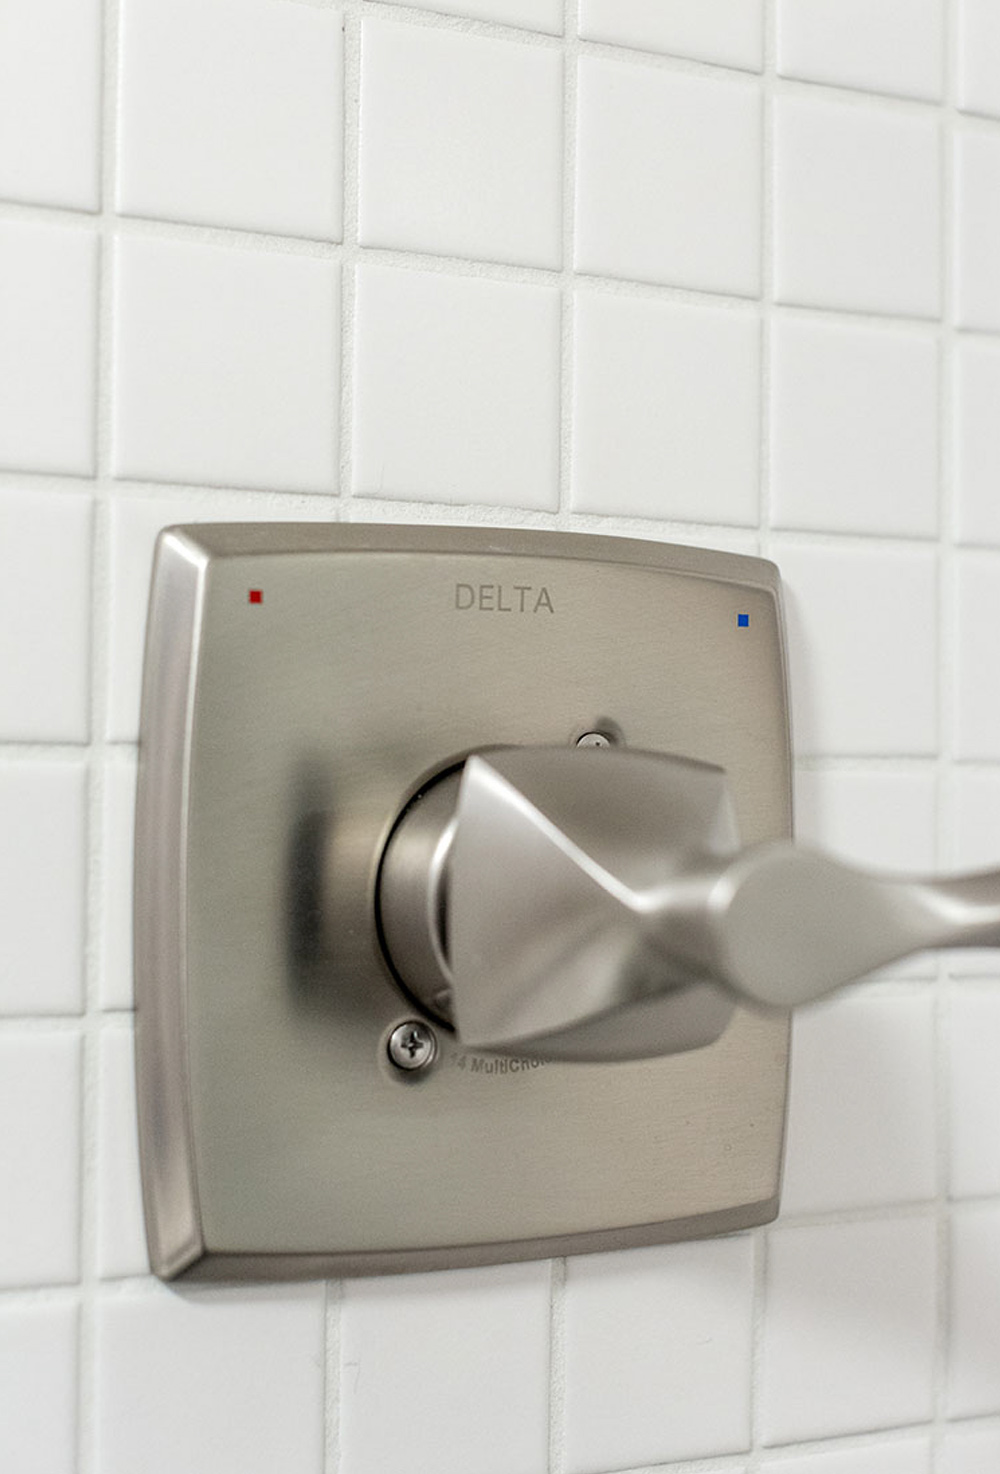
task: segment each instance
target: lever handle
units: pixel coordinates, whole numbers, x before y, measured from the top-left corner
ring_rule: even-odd
[[[737,1002],[782,1009],[813,1000],[892,961],[926,948],[1000,945],[1000,872],[937,880],[876,877],[785,841],[741,848],[724,772],[680,758],[627,751],[522,748],[471,757],[454,792],[438,796],[420,822],[440,825],[433,904],[423,909],[438,938],[437,957],[450,974],[450,1011],[461,1040],[471,1047],[521,1054],[584,1059],[641,1057],[699,1047],[720,1036]],[[383,918],[396,916],[402,857],[414,854],[405,820],[388,850],[383,875]],[[384,930],[394,957],[400,928],[391,922]],[[435,984],[436,1007],[443,1006],[441,978]],[[413,930],[412,904],[405,925]]]

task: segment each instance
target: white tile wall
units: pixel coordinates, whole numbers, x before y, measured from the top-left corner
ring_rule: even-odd
[[[923,958],[796,1023],[784,1222],[752,1235],[561,1264],[298,1288],[164,1291],[148,1278],[141,1232],[133,1098],[130,954],[131,814],[144,612],[154,533],[171,520],[241,518],[494,521],[615,532],[766,552],[788,583],[800,834],[862,862],[896,868],[995,864],[1000,855],[1000,713],[996,638],[1000,576],[1000,26],[991,0],[321,0],[0,0],[0,1120],[0,1468],[49,1474],[272,1474],[540,1474],[656,1468],[734,1474],[992,1474],[1000,1464],[1000,1194],[997,954]]]
[[[786,1213],[814,1213],[845,1209],[872,1209],[888,1204],[931,1200],[936,1192],[936,1153],[933,1001],[928,997],[884,997],[876,996],[845,996],[800,1014],[794,1022],[789,1115],[783,1206]]]
[[[765,1460],[760,1467],[766,1474],[931,1474],[931,1441],[922,1438],[902,1440],[867,1442],[861,1447],[815,1452]]]
[[[322,1285],[173,1292],[150,1286],[99,1297],[97,1307],[98,1384],[96,1437],[99,1468],[107,1474],[177,1474],[273,1474],[274,1469],[319,1470],[323,1447],[324,1289]]]
[[[490,22],[542,32],[559,34],[563,32],[564,12],[563,0],[435,0],[421,8],[439,14]],[[387,4],[409,6],[412,0],[384,0]]]
[[[16,470],[88,475],[94,471],[98,241],[92,232],[63,225],[0,219],[0,367],[5,391],[0,399],[0,467]]]
[[[3,1214],[0,1223],[0,1286],[62,1284],[76,1280],[79,1269],[81,1042],[78,1032],[46,1031],[21,1035],[11,1033],[0,1036],[0,1117],[5,1123],[0,1139],[0,1179],[4,1183]]]
[[[124,236],[117,251],[114,363],[113,471],[116,477],[267,489],[333,491],[336,477],[337,373],[339,354],[339,267],[325,259],[138,236]]]
[[[771,546],[786,581],[793,712],[797,748],[803,753],[931,755],[936,745],[936,567],[933,553],[887,546],[828,543],[806,546],[779,538]],[[886,672],[892,671],[892,697],[887,699]]]
[[[948,1004],[949,1088],[951,1141],[950,1162],[950,1190],[954,1197],[1000,1195],[1000,1130],[996,1129],[1000,1114],[1000,1073],[995,1066],[1000,1048],[1000,995],[992,985],[955,989]]]
[[[761,1412],[763,1440],[771,1445],[925,1422],[934,1410],[934,1331],[936,1308],[937,1231],[932,1214],[885,1221],[872,1220],[777,1228],[770,1233],[768,1250],[768,1294],[765,1310]]]
[[[959,0],[958,21],[958,105],[966,111],[1000,117],[1000,13],[991,0]]]
[[[359,236],[360,244],[556,268],[562,260],[562,59],[559,51],[455,32],[366,20],[362,34]]]
[[[77,760],[22,760],[0,765],[0,893],[5,897],[3,926],[0,930],[0,1013],[18,1015],[79,1013],[83,1005],[87,775],[85,765]]]
[[[405,271],[369,265],[358,270],[355,335],[356,406],[353,449],[354,489],[361,496],[555,510],[558,505],[560,297],[552,286]]]
[[[997,332],[1000,328],[1000,138],[992,128],[972,124],[957,130],[954,139],[956,184],[955,265],[956,320],[960,327]]]
[[[779,96],[775,105],[775,289],[779,301],[827,308],[936,318],[941,306],[940,129],[934,110],[903,111],[830,98],[818,91]]]
[[[100,207],[101,0],[6,0],[0,12],[0,198],[93,211]]]
[[[954,740],[957,756],[973,759],[1000,759],[1000,689],[995,678],[997,657],[994,632],[1000,612],[1000,559],[992,552],[958,554],[957,600],[955,613],[959,646],[954,682]]]
[[[90,580],[92,545],[92,502],[86,494],[34,493],[27,489],[0,488],[0,664],[0,741],[84,742],[89,734],[90,641]]]
[[[597,1474],[612,1467],[639,1467],[748,1449],[750,1442],[749,1366],[752,1352],[753,1240],[747,1235],[720,1240],[582,1257],[567,1262],[565,1293],[565,1466],[568,1474]]]
[[[917,537],[933,536],[937,527],[939,470],[938,457],[938,346],[933,334],[780,316],[774,324],[771,393],[773,519],[778,527]]]
[[[579,65],[575,265],[580,272],[751,296],[758,292],[760,277],[761,196],[760,89],[749,81],[688,76],[637,62],[583,56]]]
[[[950,1358],[946,1408],[953,1418],[1000,1414],[1000,1342],[995,1334],[1000,1312],[1000,1208],[994,1203],[961,1204],[953,1212],[951,1228]]]
[[[149,1264],[144,1237],[138,1160],[133,1029],[115,1028],[104,1031],[99,1042],[99,1092],[97,1106],[97,1271],[102,1277],[119,1278],[149,1273]]]
[[[102,948],[99,984],[101,1006],[108,1009],[127,1009],[132,1007],[132,872],[136,778],[136,764],[133,751],[126,749],[115,753],[104,769],[102,824],[103,828],[103,887]]]
[[[944,0],[778,0],[778,70],[784,76],[863,90],[932,99],[942,96],[944,51]]]
[[[15,1301],[0,1308],[0,1466],[23,1474],[68,1474],[76,1467],[76,1393],[78,1313],[75,1305],[63,1301],[18,1305]]]
[[[347,1283],[343,1290],[340,1343],[341,1386],[344,1398],[340,1427],[341,1466],[345,1474],[366,1474],[373,1469],[391,1474],[541,1474],[547,1461],[550,1273],[547,1263],[535,1263]],[[428,1383],[424,1369],[432,1364],[434,1376]]]
[[[761,69],[763,57],[763,8],[761,0],[673,0],[668,6],[647,0],[579,0],[579,33],[588,39],[756,71]]]
[[[622,295],[580,291],[575,304],[575,383],[572,505],[575,511],[603,513],[612,506],[620,515],[750,525],[758,521],[760,323],[755,313],[647,301]]]
[[[938,1467],[939,1474],[993,1474],[1000,1465],[1000,1428],[992,1427],[980,1428],[974,1427],[957,1427],[947,1432],[941,1444]]]
[[[341,236],[343,187],[342,164],[343,75],[342,20],[337,11],[278,5],[259,0],[127,0],[122,9],[121,92],[121,148],[118,173],[118,208],[125,214],[334,240]]]
[[[955,498],[956,532],[960,542],[988,546],[1000,543],[1000,501],[995,494],[1000,478],[1000,416],[996,413],[1000,399],[1000,344],[988,337],[964,335],[957,340],[954,350],[955,380]]]

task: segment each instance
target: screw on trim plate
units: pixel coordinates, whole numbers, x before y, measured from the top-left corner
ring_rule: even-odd
[[[407,1071],[417,1071],[428,1067],[433,1061],[437,1052],[436,1036],[429,1026],[418,1020],[408,1020],[394,1028],[389,1037],[387,1048],[390,1060],[397,1068]]]
[[[596,730],[585,733],[576,740],[576,747],[610,748],[613,744],[609,736],[602,732]]]

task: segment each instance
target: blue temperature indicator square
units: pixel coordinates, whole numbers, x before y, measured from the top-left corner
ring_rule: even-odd
[[[737,623],[739,628],[744,628],[749,626],[749,615],[741,612],[737,617]]]

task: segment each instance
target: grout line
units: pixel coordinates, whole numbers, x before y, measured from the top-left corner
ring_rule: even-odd
[[[360,219],[360,131],[362,44],[361,26],[362,10],[356,1],[344,15],[345,32],[344,53],[344,177],[343,242],[341,253],[342,291],[339,491],[342,499],[352,498],[354,491],[354,424],[356,412],[356,338],[357,266],[362,257],[359,241]]]
[[[577,0],[564,0],[563,94],[562,213],[562,265],[560,274],[561,298],[558,499],[558,510],[564,517],[570,514],[572,504],[575,373],[576,296],[575,253],[578,77]]]
[[[941,322],[939,356],[939,487],[938,524],[939,542],[937,688],[939,762],[936,797],[936,860],[939,870],[947,865],[951,849],[949,837],[952,792],[954,684],[951,651],[958,648],[955,623],[954,504],[954,437],[952,393],[955,337],[953,327],[953,259],[955,188],[952,149],[959,119],[955,107],[958,11],[954,0],[944,0],[944,82],[940,126],[941,174],[940,270]],[[950,1002],[945,959],[939,954],[934,1019],[934,1077],[936,1138],[937,1252],[935,1339],[933,1350],[933,1428],[931,1436],[931,1467],[940,1468],[947,1417],[951,1277],[949,1179],[950,1173],[951,1103],[948,1049]]]
[[[760,372],[759,395],[760,452],[758,482],[759,525],[762,535],[762,546],[766,547],[772,514],[772,494],[771,479],[772,457],[771,432],[772,344],[774,310],[775,167],[774,80],[776,21],[773,0],[764,7],[764,68],[762,73],[760,194],[761,198],[760,262],[761,282]]]
[[[564,1257],[552,1260],[550,1268],[549,1369],[549,1430],[547,1474],[562,1474],[565,1465],[566,1353],[565,1303],[567,1272],[567,1263]]]
[[[341,1366],[340,1316],[343,1298],[343,1285],[336,1281],[328,1281],[325,1286],[324,1303],[324,1333],[325,1343],[323,1393],[324,1442],[323,1447],[323,1474],[338,1474],[341,1460]]]
[[[0,1035],[15,1035],[74,1033],[83,1034],[85,1029],[94,1034],[131,1028],[133,1019],[132,1010],[105,1010],[88,1019],[84,1012],[77,1014],[13,1014],[0,1017]]]
[[[770,547],[769,532],[772,514],[772,484],[771,408],[775,214],[774,183],[774,106],[776,50],[776,0],[767,0],[762,7],[763,45],[763,65],[761,85],[761,129],[760,192],[761,206],[760,251],[761,318],[760,335],[758,513],[761,551],[766,553]],[[747,1474],[760,1468],[763,1433],[763,1394],[765,1326],[769,1256],[769,1231],[764,1225],[753,1232],[752,1314],[748,1411],[750,1446]],[[787,1116],[789,1081],[786,1077],[785,1111]],[[789,1032],[789,1050],[793,1043]]]
[[[580,279],[575,272],[575,253],[578,95],[579,77],[579,0],[563,0],[563,71],[562,238],[558,504],[558,524],[570,525],[572,503],[575,384],[576,292]],[[549,1360],[547,1474],[561,1474],[565,1466],[566,1358],[565,1329],[566,1258],[562,1257],[550,1261]]]
[[[146,236],[165,241],[185,242],[273,254],[290,254],[335,261],[349,267],[360,260],[404,270],[474,277],[530,285],[558,285],[567,272],[578,287],[643,299],[748,312],[760,311],[759,295],[732,293],[621,276],[572,271],[571,266],[549,267],[383,246],[361,246],[350,236],[351,210],[357,211],[357,132],[354,122],[356,111],[348,95],[359,79],[350,67],[357,64],[357,50],[347,52],[345,140],[345,239],[339,243],[248,231],[240,228],[121,216],[82,214],[72,222],[106,235],[109,222],[117,237]],[[822,322],[842,322],[929,334],[939,329],[936,317],[791,301],[771,304],[775,315]],[[47,207],[27,207],[0,201],[0,220],[29,213],[31,218],[58,224],[68,213]],[[962,335],[1000,341],[1000,330],[963,328]],[[86,479],[48,472],[54,484]],[[349,10],[345,18],[350,24],[355,14]],[[567,46],[567,56],[574,56],[574,49]]]
[[[120,29],[120,0],[104,0],[102,93],[100,251],[95,412],[95,491],[91,573],[90,626],[90,690],[91,766],[87,886],[86,1005],[84,1020],[84,1087],[81,1128],[81,1174],[80,1269],[82,1296],[79,1331],[77,1474],[88,1474],[97,1467],[97,1366],[98,1214],[100,1034],[103,1024],[100,1006],[100,966],[102,958],[104,867],[104,785],[103,736],[107,676],[108,578],[107,498],[98,493],[109,484],[111,468],[112,358],[114,294],[113,222],[117,175],[118,49]]]
[[[353,495],[354,455],[357,265],[360,258],[359,237],[360,203],[360,126],[362,39],[361,24],[364,11],[359,0],[349,0],[341,11],[343,27],[343,199],[342,242],[339,254],[341,275],[340,372],[338,486],[340,514]],[[324,1292],[324,1367],[322,1468],[325,1474],[338,1474],[341,1463],[342,1437],[341,1412],[341,1317],[344,1287],[337,1281],[327,1281]]]
[[[749,1393],[748,1400],[749,1455],[746,1469],[748,1474],[760,1467],[763,1432],[762,1394],[763,1390],[765,1315],[769,1244],[769,1234],[765,1225],[752,1231],[752,1292],[751,1307]]]

